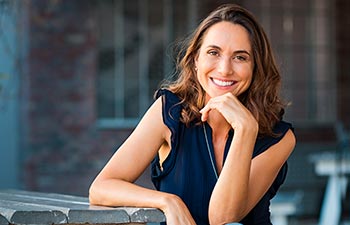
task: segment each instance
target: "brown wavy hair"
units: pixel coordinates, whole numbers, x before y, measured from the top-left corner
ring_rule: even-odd
[[[279,95],[281,79],[280,73],[276,65],[272,50],[267,37],[263,29],[251,13],[245,9],[235,4],[226,4],[219,7],[211,13],[202,21],[194,32],[180,45],[180,49],[177,57],[176,74],[175,80],[163,83],[162,88],[166,88],[174,93],[181,99],[180,103],[183,107],[180,120],[188,126],[201,120],[199,110],[205,106],[205,92],[201,86],[197,79],[195,68],[195,59],[198,53],[208,29],[213,25],[222,21],[226,21],[243,26],[248,32],[253,52],[254,64],[252,83],[248,89],[238,97],[243,104],[253,115],[259,123],[259,135],[270,135],[275,136],[272,130],[273,126],[281,119],[284,112],[284,106]]]

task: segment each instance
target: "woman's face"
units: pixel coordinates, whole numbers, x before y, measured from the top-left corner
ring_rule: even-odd
[[[206,101],[213,97],[219,96],[229,92],[236,96],[238,96],[248,89],[252,80],[254,62],[252,50],[248,32],[243,26],[224,21],[215,24],[209,28],[204,36],[202,44],[196,57],[195,62],[197,73],[197,77],[201,85],[206,92]]]

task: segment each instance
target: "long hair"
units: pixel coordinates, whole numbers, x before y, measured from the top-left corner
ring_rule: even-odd
[[[180,120],[188,126],[201,120],[199,110],[205,106],[205,92],[197,79],[195,68],[195,59],[203,42],[203,40],[209,28],[215,24],[222,21],[226,21],[243,26],[247,30],[252,48],[254,61],[254,65],[252,82],[249,88],[238,97],[242,103],[253,115],[259,124],[259,135],[275,135],[272,130],[273,126],[280,120],[284,112],[284,105],[279,95],[279,92],[281,80],[280,73],[276,65],[272,50],[267,37],[263,29],[251,13],[245,9],[235,4],[225,4],[215,10],[201,22],[195,31],[185,41],[181,48],[177,57],[177,63],[176,67],[177,71],[175,80],[164,84],[161,86],[173,92],[181,99],[181,103],[183,107]]]

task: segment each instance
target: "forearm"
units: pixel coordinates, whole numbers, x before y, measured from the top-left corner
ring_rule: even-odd
[[[122,206],[145,207],[151,207],[158,208],[163,210],[165,206],[166,198],[170,198],[168,194],[154,190],[148,189],[129,182],[117,179],[107,179],[105,180],[96,180],[91,186],[89,192],[89,197],[90,203],[95,205],[114,206]]]
[[[171,194],[154,190],[148,189],[126,181],[115,179],[108,179],[110,180],[96,181],[91,185],[89,198],[91,204],[110,206],[123,206],[146,207],[158,208],[164,212],[168,224],[196,225],[187,207],[184,203],[178,196]]]
[[[233,139],[223,168],[217,183],[212,193],[212,194],[209,206],[209,217],[211,224],[217,224],[238,221],[244,217],[247,213],[247,202],[249,190],[249,177],[253,150],[256,139],[257,131],[237,131]]]

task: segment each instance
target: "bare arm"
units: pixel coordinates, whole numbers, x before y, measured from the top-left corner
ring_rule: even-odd
[[[295,143],[295,138],[292,132],[289,130],[279,143],[272,146],[263,153],[252,160],[252,155],[258,130],[257,123],[249,111],[240,103],[236,97],[229,94],[209,101],[207,105],[202,111],[204,120],[206,119],[210,110],[214,109],[219,111],[233,128],[235,132],[225,163],[211,197],[209,207],[209,216],[210,224],[223,224],[231,222],[237,222],[244,218],[257,203],[266,192],[271,185],[281,167],[287,159],[294,147]],[[260,173],[263,169],[264,173]]]
[[[228,156],[221,174],[212,194],[209,209],[209,216],[211,220],[211,224],[221,224],[221,221],[228,222],[237,222],[244,218],[263,196],[272,184],[282,166],[294,148],[295,142],[294,134],[290,131],[288,131],[283,139],[278,143],[272,146],[263,153],[252,160],[246,159],[245,158],[240,151],[250,150],[243,148],[238,148],[239,144],[233,142]],[[260,172],[264,170],[264,174]]]
[[[143,172],[148,166],[157,153],[161,146],[166,143],[170,136],[170,132],[163,122],[162,117],[162,103],[160,97],[150,108],[144,116],[136,128],[130,136],[116,152],[95,179],[92,184],[89,191],[89,199],[91,204],[110,206],[124,206],[147,207],[153,207],[161,209],[165,213],[167,220],[173,224],[195,224],[187,208],[181,199],[177,196],[141,187],[133,183]]]

